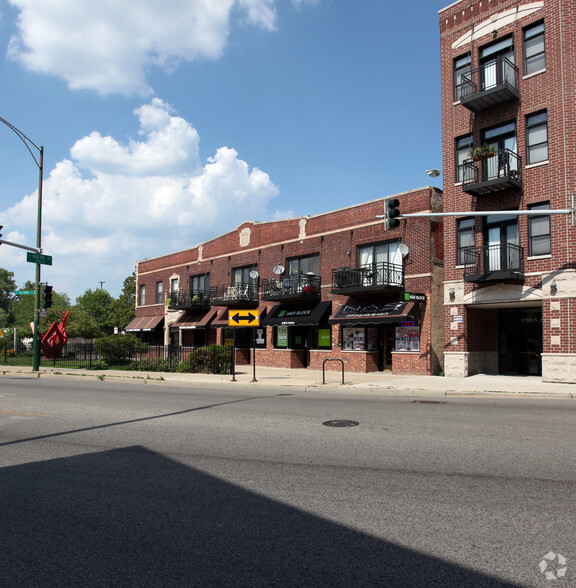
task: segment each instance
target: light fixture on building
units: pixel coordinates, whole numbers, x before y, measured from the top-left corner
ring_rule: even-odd
[[[425,171],[430,177],[435,178],[437,177],[442,173],[441,170],[437,169],[429,169]]]
[[[557,284],[554,278],[550,285],[550,290],[551,294],[556,294],[557,292]]]
[[[454,288],[450,288],[448,292],[450,300],[453,301],[455,300],[455,290]]]

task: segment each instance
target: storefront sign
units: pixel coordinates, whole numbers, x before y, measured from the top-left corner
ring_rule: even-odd
[[[288,328],[285,326],[278,326],[277,329],[277,347],[282,347],[287,348],[288,346]]]
[[[426,294],[408,292],[404,292],[404,301],[420,301],[425,302],[426,300]]]
[[[319,329],[318,332],[318,346],[321,347],[330,347],[331,345],[331,329]]]

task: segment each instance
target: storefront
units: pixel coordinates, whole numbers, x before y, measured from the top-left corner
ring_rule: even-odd
[[[143,342],[155,345],[163,345],[164,343],[163,325],[164,321],[164,316],[146,316],[142,317],[137,317],[128,324],[125,329],[126,332],[131,332],[138,335]]]
[[[208,327],[215,318],[217,313],[216,309],[200,312],[186,311],[180,318],[171,325],[170,334],[170,338],[171,344],[174,344],[189,347],[198,347],[215,342],[215,337],[209,338],[210,331]]]
[[[328,321],[332,324],[338,324],[341,328],[341,348],[343,352],[359,352],[369,354],[373,357],[373,363],[380,372],[392,368],[392,351],[420,351],[420,330],[418,309],[413,302],[363,303],[358,304],[350,302],[341,307],[334,317]]]
[[[289,350],[293,354],[296,365],[306,368],[310,365],[310,352],[314,350],[331,350],[331,328],[328,319],[331,309],[331,301],[325,301],[314,304],[277,305],[272,308],[269,314],[261,323],[263,327],[271,327],[272,344],[275,350]]]

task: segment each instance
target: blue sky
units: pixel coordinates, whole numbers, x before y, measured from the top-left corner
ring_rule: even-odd
[[[441,127],[438,11],[450,3],[430,0],[395,3],[375,0],[173,0],[169,3],[135,1],[110,3],[99,0],[0,0],[1,80],[0,115],[45,149],[42,251],[53,257],[53,266],[42,266],[42,279],[74,299],[85,291],[103,285],[114,297],[119,295],[124,278],[131,274],[137,260],[186,249],[235,228],[244,221],[311,215],[430,184],[441,187],[441,177],[433,180],[424,173],[429,167],[441,167]],[[11,129],[0,124],[0,220],[4,240],[35,246],[37,167]],[[0,266],[14,272],[18,285],[34,278],[34,265],[26,262],[25,251],[4,245],[0,246]]]

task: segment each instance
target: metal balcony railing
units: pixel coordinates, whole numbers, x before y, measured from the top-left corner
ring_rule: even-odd
[[[225,306],[235,304],[249,304],[258,302],[258,284],[254,283],[238,283],[234,285],[224,286],[213,286],[210,290],[210,305],[221,305]]]
[[[321,276],[304,274],[295,274],[286,277],[276,276],[262,282],[261,285],[261,296],[262,300],[276,301],[305,298],[306,299],[321,297]]]
[[[493,245],[464,249],[464,280],[470,282],[505,281],[524,281],[524,251],[523,247],[515,244],[508,243],[501,245]]]
[[[476,196],[488,194],[504,190],[522,187],[522,158],[516,153],[508,149],[494,151],[494,155],[477,160],[469,159],[464,161],[462,165],[463,191]]]
[[[208,290],[204,291],[196,291],[194,290],[189,293],[181,289],[170,294],[170,301],[168,305],[169,308],[175,310],[184,310],[188,309],[208,307],[210,302],[210,293]]]
[[[332,292],[344,294],[349,293],[358,293],[400,289],[404,287],[404,273],[402,265],[394,264],[386,262],[381,262],[372,264],[362,265],[355,268],[351,267],[341,267],[332,271]]]
[[[519,99],[519,70],[510,60],[504,57],[499,57],[485,63],[478,67],[473,69],[467,74],[462,74],[460,89],[460,103],[472,111],[478,112],[513,99]]]

